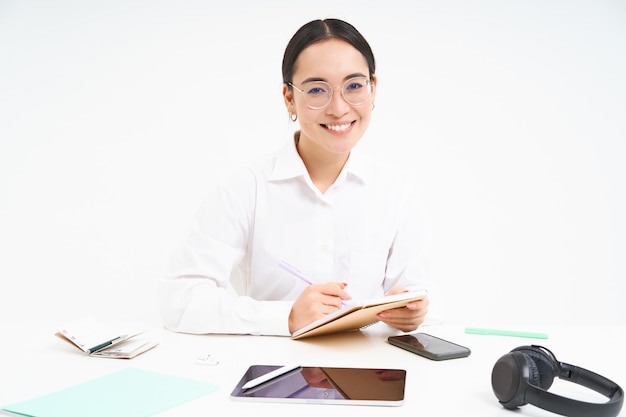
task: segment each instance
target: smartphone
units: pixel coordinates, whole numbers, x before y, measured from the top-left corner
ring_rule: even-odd
[[[425,357],[432,360],[443,360],[466,357],[470,355],[471,351],[469,348],[425,333],[414,333],[414,334],[391,336],[388,337],[388,342],[393,345]]]

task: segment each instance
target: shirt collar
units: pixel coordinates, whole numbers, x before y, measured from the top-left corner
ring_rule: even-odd
[[[277,153],[274,167],[270,176],[270,180],[276,181],[299,177],[308,175],[306,168],[297,151],[295,140],[292,140]],[[362,182],[366,183],[373,176],[373,170],[371,162],[364,156],[352,151],[337,181],[345,180],[346,178],[353,177]]]
[[[307,173],[306,168],[297,151],[295,141],[292,140],[277,153],[275,163],[269,179],[275,181],[293,178],[300,176],[304,176]]]

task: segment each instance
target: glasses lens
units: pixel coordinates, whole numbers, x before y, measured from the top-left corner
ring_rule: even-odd
[[[332,87],[328,83],[320,81],[312,82],[303,84],[303,93],[306,104],[310,107],[316,109],[320,109],[326,106],[330,102],[332,91]]]
[[[362,104],[369,98],[371,91],[371,85],[369,79],[366,77],[358,77],[347,80],[342,89],[342,93],[345,100],[350,104],[354,105],[358,105]]]

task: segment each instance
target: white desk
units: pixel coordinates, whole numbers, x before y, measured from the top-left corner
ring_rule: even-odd
[[[164,412],[158,416],[214,416],[218,412],[233,415],[262,415],[279,412],[283,415],[316,416],[323,412],[325,417],[340,416],[358,412],[360,416],[444,416],[518,417],[523,416],[556,416],[531,405],[525,405],[519,414],[503,409],[492,393],[490,378],[492,367],[499,357],[520,345],[539,344],[551,349],[559,360],[588,369],[612,379],[623,387],[626,383],[626,366],[622,356],[626,350],[626,326],[613,327],[520,329],[547,332],[550,338],[546,340],[464,334],[462,327],[434,326],[419,330],[471,347],[473,353],[467,358],[438,362],[428,360],[390,345],[386,341],[387,336],[396,333],[382,325],[373,326],[364,331],[295,341],[282,337],[178,334],[156,328],[162,342],[158,347],[131,360],[105,359],[85,356],[68,344],[53,336],[57,325],[46,323],[2,323],[2,343],[0,347],[0,406],[42,395],[98,377],[126,367],[133,367],[204,380],[220,386],[218,390],[203,397]],[[308,366],[337,366],[399,368],[408,370],[404,406],[388,407],[237,402],[230,399],[228,395],[251,364],[280,365],[295,362]],[[556,380],[550,391],[586,401],[605,402],[605,397],[572,383]],[[196,356],[209,353],[220,361],[216,367],[196,364]]]

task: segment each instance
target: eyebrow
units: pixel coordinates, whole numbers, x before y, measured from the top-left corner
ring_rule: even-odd
[[[311,77],[307,78],[301,82],[302,84],[311,82],[315,82],[319,81],[328,82],[328,80],[320,77]],[[357,77],[366,77],[368,76],[362,73],[353,73],[344,77],[343,81],[345,82],[349,79]]]

